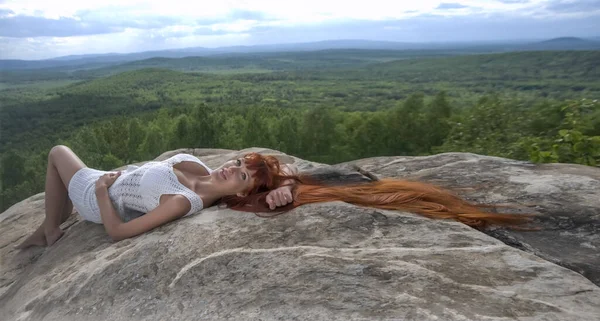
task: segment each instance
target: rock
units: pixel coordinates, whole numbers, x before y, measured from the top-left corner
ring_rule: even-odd
[[[212,207],[134,238],[114,243],[106,235],[103,226],[79,220],[74,214],[64,226],[70,225],[63,237],[52,247],[16,251],[12,247],[34,230],[43,218],[43,193],[16,204],[0,215],[0,256],[2,260],[0,286],[0,320],[358,320],[596,320],[600,312],[600,288],[579,274],[526,252],[513,248],[483,233],[456,222],[427,219],[410,213],[363,208],[340,202],[306,205],[272,219],[258,218],[253,214]],[[438,172],[440,182],[456,180],[455,186],[487,182],[467,180],[474,168],[491,168],[497,177],[529,175],[525,168],[519,173],[509,161],[466,154],[443,154],[411,163],[408,158],[391,158],[387,161],[410,169],[421,165],[424,171],[412,170],[412,174],[434,180],[434,169],[454,168],[453,176],[446,178]],[[389,167],[383,158],[356,161],[360,167],[377,175],[401,177],[406,172]],[[215,166],[248,150],[277,154],[272,150],[250,149],[238,152],[201,150],[201,158],[208,166]],[[500,187],[470,193],[475,198],[502,201],[514,194],[500,194]],[[280,154],[281,158],[296,162],[302,171],[328,167]],[[453,160],[462,158],[469,167],[463,169]],[[564,174],[552,170],[547,174],[562,179]],[[351,164],[334,166],[343,173]],[[514,190],[515,195],[536,195]],[[594,186],[591,178],[586,184]]]
[[[495,157],[491,157],[465,153],[446,153],[427,157],[379,157],[360,160],[335,166],[340,167],[358,166],[379,176],[411,179],[430,182],[458,190],[460,195],[477,203],[500,204],[510,204],[515,209],[502,209],[502,211],[525,212],[539,214],[534,224],[541,229],[537,231],[518,231],[501,228],[492,228],[484,232],[497,238],[509,245],[535,254],[545,259],[580,273],[596,284],[600,286],[600,168],[573,164],[536,164]]]

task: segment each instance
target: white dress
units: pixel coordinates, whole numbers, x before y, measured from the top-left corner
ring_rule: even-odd
[[[145,214],[158,206],[161,194],[182,194],[190,201],[191,207],[186,216],[197,212],[203,208],[202,200],[196,193],[179,182],[172,168],[176,164],[183,161],[191,161],[202,165],[210,174],[212,170],[196,157],[188,154],[178,154],[163,161],[152,161],[140,166],[129,166],[108,189],[109,195],[115,209],[124,221],[128,221]],[[75,209],[85,220],[97,223],[102,223],[100,212],[95,192],[95,184],[98,179],[107,172],[86,167],[77,171],[70,181],[68,188],[68,193]]]

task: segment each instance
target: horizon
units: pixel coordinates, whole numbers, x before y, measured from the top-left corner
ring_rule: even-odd
[[[210,50],[242,47],[247,48],[266,46],[270,46],[285,45],[284,46],[322,43],[331,42],[358,41],[396,44],[417,45],[446,45],[489,44],[521,44],[541,42],[557,39],[566,38],[572,38],[591,41],[596,41],[600,42],[600,37],[586,37],[567,36],[563,37],[536,39],[518,39],[498,41],[488,40],[457,41],[455,42],[411,42],[389,41],[362,39],[329,39],[316,41],[306,42],[274,43],[270,43],[255,45],[239,45],[211,47],[207,46],[176,48],[170,48],[158,50],[154,50],[127,52],[103,52],[84,54],[72,54],[39,59],[0,59],[1,60],[43,61],[69,57],[74,57],[122,55],[138,54],[148,52],[183,51],[184,53],[186,49],[205,49]],[[334,48],[307,50],[301,49],[297,51],[314,51],[343,49],[372,50],[372,49],[345,47],[343,48]],[[376,50],[414,50],[412,49],[373,49]],[[207,56],[223,54],[221,53],[207,54]],[[169,59],[178,59],[171,57],[163,57]],[[284,51],[296,51],[294,50],[281,50]],[[259,51],[251,53],[261,53]]]
[[[337,1],[288,2],[284,4],[267,0],[250,2],[232,1],[225,3],[200,2],[188,4],[179,0],[170,1],[152,0],[123,3],[117,0],[80,2],[68,0],[58,0],[48,3],[31,0],[9,0],[0,2],[0,59],[41,60],[68,56],[136,53],[201,47],[209,49],[242,46],[287,45],[341,40],[346,41],[356,40],[419,44],[452,43],[539,41],[565,37],[574,37],[588,39],[597,37],[600,29],[600,0],[488,0],[484,1],[466,0],[446,1],[428,0],[417,3],[393,3],[383,0],[373,0],[368,3],[344,3]]]

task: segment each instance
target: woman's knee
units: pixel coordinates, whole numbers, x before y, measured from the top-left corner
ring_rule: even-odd
[[[53,147],[52,147],[48,155],[49,161],[53,161],[62,154],[63,155],[66,153],[71,151],[70,148],[64,145],[57,145]]]
[[[76,172],[82,168],[87,167],[79,158],[69,147],[62,145],[58,145],[51,148],[48,158],[49,166],[53,166],[58,172],[65,186],[67,187],[71,179]]]

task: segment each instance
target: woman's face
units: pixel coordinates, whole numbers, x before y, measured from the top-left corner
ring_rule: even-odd
[[[245,192],[249,190],[254,186],[255,180],[252,176],[257,172],[253,171],[247,169],[243,158],[239,158],[228,161],[216,169],[211,174],[219,189],[229,195],[237,194],[239,196],[245,196]]]

